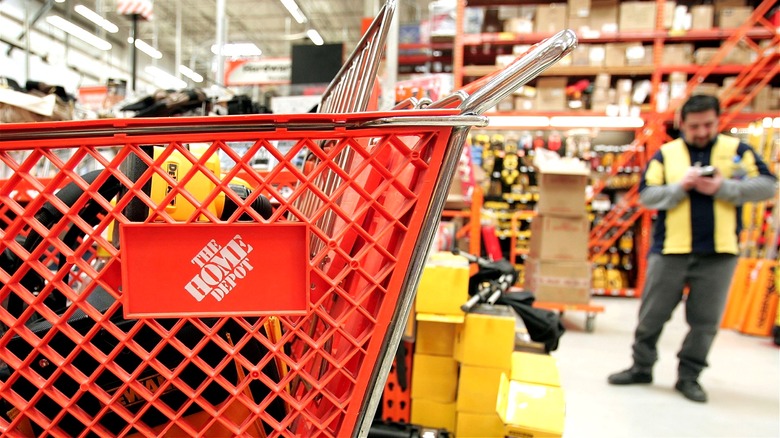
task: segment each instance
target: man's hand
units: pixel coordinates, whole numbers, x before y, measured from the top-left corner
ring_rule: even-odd
[[[697,179],[701,178],[699,174],[699,168],[693,166],[688,169],[686,173],[683,177],[680,182],[682,187],[687,191],[691,190],[691,189],[695,188]]]
[[[694,187],[696,191],[703,194],[712,196],[718,191],[723,181],[722,175],[716,170],[715,174],[710,177],[700,176],[696,177]]]

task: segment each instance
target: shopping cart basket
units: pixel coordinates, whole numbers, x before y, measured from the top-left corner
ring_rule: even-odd
[[[338,436],[365,435],[403,327],[468,128],[487,124],[481,113],[570,51],[577,44],[572,32],[564,32],[537,46],[477,90],[464,91],[419,109],[374,113],[242,116],[211,118],[107,120],[0,126],[0,163],[9,173],[0,184],[0,323],[1,431],[9,436]],[[257,173],[250,165],[261,151],[280,163],[267,173]],[[308,173],[295,164],[304,151],[315,158]],[[81,173],[79,166],[89,160],[96,170]],[[226,170],[219,165],[225,156],[236,164]]]

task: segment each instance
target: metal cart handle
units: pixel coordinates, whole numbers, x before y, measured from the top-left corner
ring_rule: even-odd
[[[577,46],[578,42],[576,35],[572,30],[565,30],[533,46],[526,52],[518,57],[507,67],[482,78],[474,82],[428,106],[427,108],[448,108],[460,103],[458,107],[463,115],[481,115],[519,87],[527,83],[572,51]]]

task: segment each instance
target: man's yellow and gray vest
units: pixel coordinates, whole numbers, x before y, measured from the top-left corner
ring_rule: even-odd
[[[720,135],[709,146],[702,148],[687,145],[683,139],[678,139],[663,145],[650,161],[640,184],[640,200],[647,208],[659,210],[654,227],[651,252],[666,254],[689,254],[738,253],[738,235],[742,227],[741,204],[770,198],[775,195],[776,180],[760,157],[749,146],[730,136]],[[715,166],[724,178],[723,185],[713,197],[692,190],[686,192],[679,183],[691,165]]]

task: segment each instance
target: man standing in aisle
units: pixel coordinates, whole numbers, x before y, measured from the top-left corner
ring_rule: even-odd
[[[658,357],[656,346],[663,328],[678,303],[683,300],[683,288],[687,285],[690,289],[685,302],[686,320],[690,329],[679,352],[678,380],[674,388],[689,400],[706,403],[707,395],[698,382],[699,373],[708,365],[706,359],[720,323],[738,254],[738,233],[741,227],[741,204],[772,198],[776,189],[776,180],[758,154],[735,138],[718,133],[720,106],[717,98],[709,96],[693,96],[682,106],[680,127],[681,137],[662,146],[649,162],[640,186],[640,200],[646,208],[659,210],[653,232],[652,243],[633,346],[633,367],[609,376],[608,382],[614,385],[647,384],[652,382],[652,368]]]

